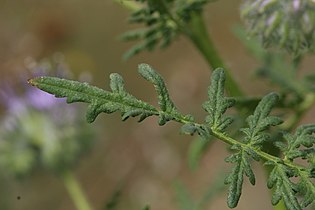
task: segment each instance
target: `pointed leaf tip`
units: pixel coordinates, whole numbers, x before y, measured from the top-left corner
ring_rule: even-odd
[[[31,78],[27,80],[27,83],[35,87],[36,87],[36,81],[42,78],[40,77],[34,77],[36,78]]]
[[[122,76],[117,73],[113,73],[111,74],[110,75],[110,87],[113,92],[120,93],[125,92],[124,89],[124,81],[122,77]]]

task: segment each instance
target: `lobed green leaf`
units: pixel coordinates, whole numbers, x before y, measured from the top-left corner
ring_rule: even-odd
[[[85,83],[52,77],[38,77],[28,81],[30,84],[44,91],[52,94],[58,97],[66,97],[68,103],[79,102],[84,102],[89,104],[86,116],[88,122],[93,122],[98,115],[103,112],[109,114],[118,111],[120,111],[122,115],[122,119],[125,120],[130,117],[140,116],[139,122],[143,120],[147,117],[154,115],[158,115],[158,112],[155,107],[147,103],[137,99],[133,96],[124,90],[124,83],[122,77],[117,74],[110,74],[111,81],[110,86],[113,92],[110,92]]]
[[[315,186],[313,182],[311,182],[308,176],[301,175],[300,178],[300,182],[298,183],[298,187],[299,191],[303,197],[301,204],[302,208],[305,208],[311,204],[315,201]]]
[[[192,116],[186,115],[188,116],[183,116],[178,110],[170,98],[168,91],[161,75],[156,72],[150,65],[146,64],[140,64],[138,69],[141,76],[148,81],[153,84],[157,93],[158,97],[158,104],[161,110],[159,114],[159,125],[163,125],[167,122],[171,120],[174,120],[183,119],[190,122],[193,120]]]
[[[293,183],[289,178],[293,176],[292,171],[285,166],[281,164],[275,164],[275,165],[268,179],[267,184],[267,185],[269,189],[274,188],[274,191],[272,197],[272,204],[274,205],[278,204],[282,198],[285,204],[288,209],[296,210],[300,210],[302,209],[295,194],[298,189],[297,190],[297,185]]]
[[[315,133],[315,124],[306,124],[308,125],[303,125],[297,128],[295,134],[286,133],[285,132],[284,137],[287,142],[287,145],[280,145],[280,149],[283,151],[286,158],[292,161],[297,158],[300,157],[305,159],[310,152],[314,152],[314,151],[306,149],[305,148],[310,148],[314,145],[315,141],[315,136],[312,135]],[[301,146],[305,146],[304,147],[304,149],[301,149]]]
[[[178,112],[178,111],[174,104],[171,100],[167,89],[165,84],[162,78],[150,65],[146,64],[140,64],[138,69],[141,76],[153,84],[156,90],[158,97],[158,103],[162,111],[167,112]]]
[[[233,106],[235,100],[231,98],[228,98],[224,96],[224,89],[225,77],[224,70],[220,68],[217,68],[212,74],[211,80],[211,84],[208,89],[208,98],[210,99],[203,104],[203,108],[208,112],[208,116],[206,118],[206,122],[212,129],[220,131],[224,131],[225,128],[233,122],[232,118],[227,116],[223,116],[227,109]]]
[[[270,93],[262,98],[262,99],[257,106],[253,114],[248,117],[247,117],[246,121],[248,125],[248,128],[244,128],[240,130],[244,133],[245,133],[246,137],[245,142],[256,147],[261,147],[262,143],[269,138],[269,134],[268,134],[264,132],[263,131],[272,126],[278,125],[282,123],[283,122],[280,118],[273,116],[269,116],[270,113],[272,109],[277,102],[279,97],[278,96],[278,95],[274,93]]]
[[[117,111],[121,111],[122,120],[126,120],[130,117],[134,117],[139,116],[139,121],[142,121],[146,118],[153,115],[159,116],[159,125],[163,125],[167,122],[171,120],[188,123],[193,122],[193,117],[189,115],[182,115],[171,100],[164,82],[162,78],[153,68],[146,64],[139,64],[139,73],[147,80],[153,84],[158,95],[158,103],[161,109],[162,110],[158,110],[153,106],[145,102],[138,99],[127,92],[124,88],[124,80],[119,74],[115,73],[110,75],[110,84],[111,92],[92,86],[86,83],[52,77],[40,77],[29,80],[29,83],[38,88],[54,95],[57,97],[67,97],[67,103],[80,102],[84,102],[89,104],[86,116],[88,122],[93,122],[98,115],[103,112],[109,114]],[[198,131],[202,132],[202,128],[197,128]]]
[[[283,135],[288,144],[281,142],[276,142],[276,144],[284,153],[285,157],[281,159],[266,153],[260,150],[262,143],[268,139],[269,135],[265,130],[282,122],[278,117],[270,116],[271,111],[278,100],[278,95],[274,93],[264,96],[257,106],[253,114],[246,119],[248,127],[242,129],[246,136],[242,142],[234,139],[227,135],[224,130],[232,122],[232,118],[223,115],[227,109],[231,107],[234,103],[234,99],[224,97],[224,87],[225,77],[223,69],[216,69],[213,73],[211,80],[211,84],[208,90],[208,95],[209,99],[203,104],[203,108],[209,113],[205,120],[205,124],[199,124],[194,121],[192,116],[188,115],[182,115],[178,110],[170,98],[167,88],[161,76],[150,66],[146,64],[139,64],[139,73],[148,81],[153,84],[157,93],[160,110],[145,102],[138,99],[126,91],[124,87],[124,80],[120,75],[115,73],[110,75],[110,86],[111,92],[84,83],[52,77],[40,77],[29,80],[29,83],[44,91],[53,94],[57,97],[66,97],[68,103],[79,102],[89,103],[86,115],[88,122],[93,122],[98,115],[102,112],[106,113],[121,112],[122,121],[132,117],[139,116],[139,122],[150,116],[155,115],[159,117],[159,124],[162,125],[171,120],[179,122],[183,124],[180,132],[192,135],[196,133],[206,142],[212,137],[218,138],[231,145],[231,149],[237,152],[228,157],[225,161],[234,164],[232,171],[226,179],[225,183],[229,185],[228,197],[227,201],[229,207],[233,208],[237,206],[242,192],[242,187],[244,179],[244,175],[248,177],[251,184],[255,185],[255,176],[251,168],[250,161],[253,159],[257,161],[261,159],[270,160],[266,162],[272,163],[274,167],[268,179],[268,188],[275,188],[272,200],[274,205],[283,199],[288,209],[300,209],[311,204],[315,197],[315,189],[314,184],[311,179],[315,177],[315,159],[313,146],[315,141],[315,125],[308,125],[300,126],[294,135],[288,134]],[[304,167],[294,164],[293,160],[298,157],[305,159],[309,162],[309,167]],[[201,144],[194,148],[194,158],[197,158],[205,144]],[[289,178],[297,177],[301,178],[297,184],[293,183]],[[297,199],[297,194],[304,195],[301,205]]]
[[[249,163],[250,157],[242,148],[238,147],[234,147],[231,149],[238,149],[239,151],[225,159],[226,162],[235,163],[235,165],[232,170],[232,171],[227,177],[225,181],[225,183],[231,185],[229,186],[227,202],[229,207],[232,208],[236,207],[239,201],[242,192],[243,180],[244,174],[248,177],[251,184],[255,186],[255,176],[251,168],[250,161]]]

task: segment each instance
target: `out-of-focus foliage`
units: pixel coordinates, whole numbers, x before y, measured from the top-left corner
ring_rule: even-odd
[[[145,50],[153,51],[157,46],[164,48],[170,45],[170,44],[180,33],[189,34],[189,30],[187,26],[190,22],[192,17],[195,13],[201,13],[205,5],[212,0],[163,0],[159,1],[153,0],[134,0],[134,2],[139,2],[139,8],[133,11],[128,22],[133,23],[143,24],[147,27],[126,32],[120,37],[124,40],[131,41],[142,41],[130,49],[124,56],[127,59]]]
[[[244,0],[241,9],[241,15],[247,26],[250,35],[257,36],[265,47],[278,47],[287,49],[290,52],[297,56],[309,51],[314,51],[315,47],[315,2],[312,0],[276,1],[278,0]]]
[[[54,173],[58,173],[75,165],[80,155],[88,150],[93,141],[94,136],[92,127],[87,125],[80,114],[81,107],[77,106],[69,107],[65,105],[65,99],[56,100],[48,94],[25,85],[23,90],[17,91],[10,84],[6,84],[1,91],[1,101],[7,111],[1,122],[0,141],[0,167],[8,174],[16,176],[21,176],[29,174],[35,167],[40,166],[53,171]],[[45,62],[37,65],[33,70],[35,75],[48,73],[49,67],[58,67],[59,75],[64,73],[64,63],[55,63],[51,66]]]

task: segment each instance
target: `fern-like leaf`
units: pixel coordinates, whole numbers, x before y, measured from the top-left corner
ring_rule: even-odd
[[[231,148],[236,150],[237,148],[238,152],[225,159],[226,162],[235,163],[235,165],[231,172],[227,177],[225,181],[225,184],[229,184],[228,196],[227,201],[229,207],[232,208],[236,207],[240,198],[242,192],[243,178],[244,174],[248,177],[251,184],[254,185],[255,183],[255,177],[250,165],[250,158],[249,154],[238,146],[235,146]]]
[[[157,93],[158,97],[158,103],[161,110],[159,117],[159,125],[163,125],[168,121],[172,120],[177,117],[182,118],[187,118],[187,120],[192,121],[192,117],[188,116],[182,116],[174,104],[171,100],[167,89],[162,77],[149,65],[147,64],[140,64],[138,69],[141,76],[153,84]]]
[[[248,177],[251,184],[255,186],[255,176],[251,168],[250,160],[253,159],[257,161],[261,160],[257,152],[260,148],[262,143],[267,139],[268,135],[264,132],[268,127],[280,124],[282,121],[278,118],[273,116],[269,116],[271,110],[277,101],[278,97],[274,92],[263,97],[257,106],[253,114],[247,118],[248,128],[243,128],[242,130],[246,135],[244,142],[244,146],[239,145],[235,145],[230,148],[234,150],[238,150],[224,161],[231,163],[234,163],[235,165],[231,172],[228,176],[225,183],[230,185],[228,195],[228,206],[232,208],[236,207],[240,198],[242,192],[243,178],[245,174]]]
[[[126,120],[130,117],[134,117],[139,116],[139,122],[150,116],[155,115],[159,116],[159,125],[163,125],[167,122],[171,120],[182,122],[193,122],[192,116],[188,115],[182,115],[171,100],[164,82],[162,78],[153,68],[146,64],[139,64],[139,73],[147,80],[153,84],[158,95],[158,103],[161,110],[156,109],[155,107],[143,101],[139,100],[124,89],[124,80],[119,74],[115,73],[110,75],[110,84],[111,92],[95,87],[85,83],[52,77],[40,77],[29,80],[29,83],[46,92],[53,94],[57,97],[67,97],[67,103],[80,102],[84,102],[89,104],[87,112],[87,122],[93,122],[98,115],[102,112],[108,113],[109,114],[120,110],[122,116],[122,120]]]
[[[268,188],[274,188],[274,193],[272,198],[272,202],[275,206],[282,198],[288,209],[298,210],[311,204],[315,197],[315,188],[312,178],[315,178],[315,158],[313,146],[315,142],[315,125],[306,125],[299,127],[294,135],[289,134],[285,134],[284,138],[287,142],[286,144],[277,142],[277,146],[283,151],[284,157],[283,159],[277,157],[269,154],[261,150],[262,144],[268,139],[269,135],[266,131],[269,127],[277,125],[283,122],[278,117],[270,116],[271,111],[277,102],[279,97],[274,92],[263,97],[256,107],[254,113],[247,118],[248,127],[241,129],[246,137],[242,140],[237,140],[231,137],[224,130],[232,121],[231,117],[223,116],[227,109],[233,105],[234,100],[224,96],[224,86],[225,78],[223,69],[218,69],[213,72],[211,80],[211,84],[208,90],[209,100],[204,103],[203,107],[208,113],[204,124],[196,123],[190,115],[182,115],[171,100],[165,84],[161,76],[150,66],[142,63],[139,67],[139,73],[148,81],[153,84],[157,93],[159,109],[147,103],[136,98],[125,90],[123,78],[118,74],[110,74],[110,84],[111,92],[84,83],[52,77],[40,77],[29,80],[29,83],[49,93],[53,94],[57,97],[67,97],[67,103],[80,102],[84,102],[89,104],[87,111],[87,120],[92,123],[101,112],[112,113],[117,111],[121,112],[122,119],[139,116],[139,122],[150,116],[155,115],[159,117],[159,124],[162,125],[171,120],[179,122],[183,124],[181,130],[183,133],[192,135],[196,132],[202,139],[209,140],[211,136],[219,139],[231,145],[231,149],[237,152],[226,158],[226,162],[235,164],[232,171],[226,179],[225,183],[229,184],[228,199],[228,206],[232,208],[237,206],[242,192],[242,187],[244,180],[244,175],[248,177],[251,184],[255,185],[255,176],[251,168],[251,161],[254,160],[258,161],[262,159],[273,165],[273,169],[268,180]],[[306,159],[310,166],[301,166],[293,162],[297,158]],[[299,178],[297,183],[290,181],[294,177]],[[300,204],[297,198],[299,194],[303,196]]]
[[[206,118],[206,122],[211,128],[212,129],[219,131],[224,131],[225,128],[232,123],[232,118],[227,116],[223,116],[223,115],[227,109],[234,105],[235,100],[231,98],[228,98],[224,96],[224,89],[225,77],[224,70],[220,68],[217,68],[212,74],[211,80],[211,84],[208,89],[208,98],[210,99],[203,104],[203,108],[208,112],[208,116]]]
[[[272,205],[276,205],[282,198],[287,208],[291,210],[300,210],[302,209],[295,194],[298,189],[297,185],[293,183],[290,179],[294,174],[293,171],[292,171],[285,166],[281,164],[276,164],[270,174],[267,184],[268,188],[270,189],[274,187],[274,191],[272,197]]]
[[[157,109],[151,105],[147,103],[137,99],[133,96],[125,91],[123,79],[120,75],[115,73],[110,75],[111,80],[110,85],[112,92],[107,91],[85,83],[52,77],[38,77],[28,81],[30,84],[44,91],[52,94],[58,97],[67,97],[67,103],[80,102],[84,102],[89,104],[86,116],[88,122],[93,122],[101,112],[107,113],[109,114],[117,111],[121,111],[123,121],[130,117],[140,116],[139,121],[143,120],[149,116],[158,115]]]
[[[315,124],[309,124],[307,125],[303,125],[297,128],[297,129],[294,135],[287,133],[284,134],[284,137],[287,142],[287,146],[283,143],[277,143],[277,144],[283,152],[286,158],[292,161],[297,158],[301,158],[306,159],[309,153],[314,151],[306,149],[302,149],[299,147],[304,146],[304,148],[310,148],[314,145],[315,141],[315,136],[311,135],[315,133]]]
[[[124,58],[127,59],[145,50],[151,51],[157,48],[157,47],[164,48],[170,45],[172,41],[182,33],[189,36],[191,32],[188,32],[188,25],[193,15],[197,13],[198,14],[202,12],[203,8],[210,0],[195,0],[191,1],[173,0],[162,1],[150,0],[134,0],[135,2],[139,2],[139,8],[130,15],[129,20],[130,23],[144,24],[146,27],[124,33],[121,37],[124,40],[137,40],[141,41],[138,43],[127,52],[125,53]]]
[[[303,199],[301,203],[302,208],[306,208],[308,206],[313,202],[315,201],[315,186],[313,182],[311,182],[309,176],[301,175],[300,177],[300,181],[298,184],[299,191],[300,193],[303,197]]]
[[[314,154],[314,150],[313,146],[315,142],[315,138],[313,135],[315,132],[315,124],[309,124],[307,125],[303,125],[297,128],[295,134],[285,133],[284,138],[287,143],[279,142],[276,144],[282,151],[286,160],[293,162],[297,158],[308,159]],[[315,198],[315,188],[314,184],[310,179],[315,177],[313,176],[314,172],[314,168],[311,161],[309,161],[310,165],[309,168],[305,168],[305,170],[299,170],[297,175],[300,179],[297,185],[297,192],[303,196],[303,199],[300,206],[304,208],[311,204]]]
[[[255,147],[261,147],[263,141],[267,140],[269,136],[270,135],[264,132],[262,132],[271,126],[280,125],[283,121],[279,118],[275,116],[269,116],[270,113],[272,109],[277,102],[279,97],[278,96],[278,95],[274,93],[270,93],[262,98],[262,99],[257,106],[253,114],[248,117],[247,117],[246,121],[248,125],[248,128],[244,128],[240,130],[246,134],[245,143],[249,144]]]

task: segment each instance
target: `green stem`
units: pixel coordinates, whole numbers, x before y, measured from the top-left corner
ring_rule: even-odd
[[[226,88],[229,95],[234,97],[239,96],[243,96],[244,94],[234,79],[230,71],[224,63],[217,50],[208,32],[205,24],[204,19],[201,14],[193,14],[189,27],[190,31],[186,30],[184,31],[200,52],[206,60],[212,69],[220,67],[224,68],[227,71],[225,71],[227,79]]]
[[[66,170],[60,174],[60,178],[61,178],[68,192],[68,193],[72,200],[77,210],[92,210],[92,209],[78,181],[72,172],[68,170]]]
[[[204,19],[201,13],[192,14],[192,18],[189,25],[182,23],[178,18],[174,16],[167,6],[167,3],[163,0],[155,2],[159,5],[161,10],[166,13],[169,17],[189,39],[190,39],[206,60],[210,67],[213,69],[220,67],[225,69],[226,73],[227,81],[226,89],[229,95],[235,97],[240,96],[244,96],[243,92],[237,83],[234,79],[230,71],[224,63],[212,41],[208,32],[205,24]],[[133,2],[129,2],[125,0],[114,0],[114,2],[118,3],[123,6],[132,11],[139,9],[139,5]]]
[[[277,157],[265,152],[260,149],[253,146],[249,144],[243,143],[227,135],[227,134],[220,131],[216,130],[211,127],[210,126],[211,134],[211,135],[224,142],[230,145],[237,145],[244,149],[245,151],[250,150],[248,151],[253,151],[262,159],[266,161],[270,161],[276,164],[283,164],[290,168],[294,170],[300,171],[304,171],[305,167],[297,163],[292,162],[288,160]],[[202,127],[205,125],[197,123],[191,120],[187,120],[184,116],[179,116],[174,118],[174,121],[176,121],[183,124],[192,124],[196,127]],[[166,113],[166,115],[171,115],[168,113]]]

